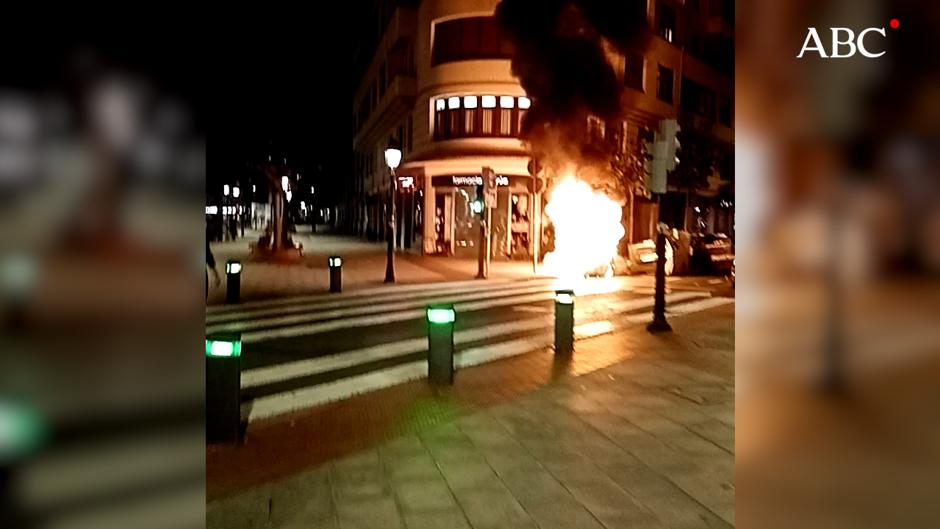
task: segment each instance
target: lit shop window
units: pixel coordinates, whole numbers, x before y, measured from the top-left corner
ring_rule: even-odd
[[[531,106],[531,100],[526,97],[487,95],[467,95],[435,98],[434,103],[434,139],[439,140],[472,137],[518,137],[524,115]]]

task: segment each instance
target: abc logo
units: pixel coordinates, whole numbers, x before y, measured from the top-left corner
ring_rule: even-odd
[[[831,36],[831,49],[827,50],[815,27],[810,27],[799,53],[796,57],[803,58],[804,54],[815,52],[821,57],[834,59],[854,57],[858,53],[868,58],[876,58],[884,55],[886,51],[872,52],[866,39],[875,38],[872,33],[880,35],[881,39],[886,38],[886,29],[871,27],[860,32],[856,35],[852,29],[843,27],[836,27],[830,28]],[[896,28],[896,22],[892,20],[891,26]]]

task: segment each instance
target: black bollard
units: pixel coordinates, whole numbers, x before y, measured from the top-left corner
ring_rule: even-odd
[[[342,259],[338,256],[332,256],[328,259],[330,275],[330,292],[337,293],[342,292]]]
[[[0,527],[33,527],[32,513],[25,509],[19,481],[20,472],[43,447],[48,439],[48,426],[38,410],[28,403],[0,398]]]
[[[206,429],[207,441],[211,443],[226,442],[236,442],[240,437],[240,369],[241,339],[239,334],[218,334],[206,338]]]
[[[670,332],[672,329],[667,320],[665,314],[665,266],[666,262],[665,247],[667,243],[665,233],[668,228],[665,224],[659,223],[656,245],[657,257],[655,279],[653,321],[647,326],[647,330],[652,333]]]
[[[452,305],[439,305],[427,308],[428,334],[428,374],[429,382],[433,384],[448,385],[453,384],[454,376],[454,333],[455,311]]]
[[[237,304],[240,300],[240,277],[242,266],[240,261],[230,260],[227,261],[225,269],[227,282],[226,287],[226,303],[231,304]]]
[[[574,300],[575,298],[573,290],[558,290],[555,295],[555,350],[556,354],[569,354],[573,352],[574,338]]]

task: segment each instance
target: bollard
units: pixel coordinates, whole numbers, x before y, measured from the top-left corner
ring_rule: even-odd
[[[555,350],[556,354],[569,354],[573,351],[574,339],[574,290],[558,290],[555,295]]]
[[[330,292],[337,293],[342,292],[342,259],[338,256],[332,256],[328,259],[330,275]]]
[[[453,384],[454,376],[454,333],[455,311],[452,304],[427,307],[428,335],[428,374],[429,382],[433,384],[448,385]]]
[[[17,527],[26,526],[29,519],[23,506],[24,502],[17,479],[21,471],[31,458],[36,455],[45,443],[48,434],[47,426],[37,410],[27,403],[9,401],[0,397],[0,527]]]
[[[242,345],[240,334],[220,334],[206,338],[206,434],[208,442],[234,442],[240,438],[240,358]]]
[[[230,260],[227,261],[225,269],[227,282],[226,287],[226,303],[231,304],[239,303],[240,299],[240,277],[242,266],[240,261]]]

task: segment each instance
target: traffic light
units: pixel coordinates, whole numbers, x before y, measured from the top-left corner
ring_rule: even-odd
[[[677,136],[679,127],[675,119],[661,120],[652,142],[645,142],[646,154],[644,164],[647,180],[647,188],[651,193],[666,194],[668,172],[674,170],[680,161],[680,146]]]
[[[486,207],[495,208],[497,205],[497,177],[495,171],[489,167],[482,167],[482,174],[484,185],[484,204]]]
[[[667,178],[666,179],[667,167],[665,162],[666,150],[666,144],[661,140],[659,132],[656,131],[653,142],[647,142],[648,169],[647,172],[647,189],[652,193],[662,194],[666,192]]]
[[[476,185],[476,195],[474,199],[470,202],[470,207],[473,214],[481,214],[484,208],[484,184]]]
[[[680,161],[679,155],[680,153],[680,145],[677,134],[680,129],[676,119],[661,120],[660,126],[661,138],[664,142],[666,147],[665,160],[667,170],[674,170]]]

